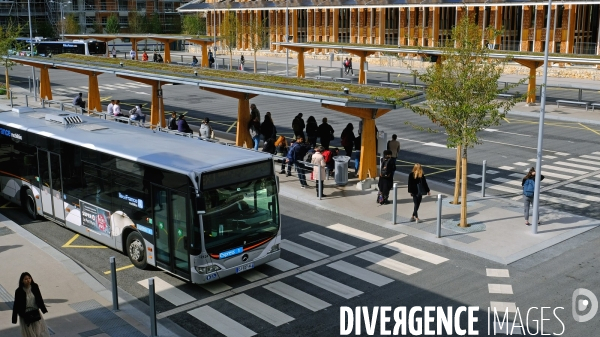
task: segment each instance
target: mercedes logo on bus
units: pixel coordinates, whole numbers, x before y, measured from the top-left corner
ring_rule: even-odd
[[[245,262],[247,261],[249,257],[248,254],[244,254],[243,256],[242,254],[242,261]]]

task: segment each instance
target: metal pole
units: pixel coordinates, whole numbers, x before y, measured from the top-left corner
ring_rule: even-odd
[[[117,278],[116,273],[116,266],[115,257],[111,255],[110,260],[110,266],[112,285],[112,295],[113,307],[113,311],[117,311],[119,310],[118,297]]]
[[[269,71],[268,64],[268,60],[266,63],[266,73],[268,76],[268,69]]]
[[[583,89],[579,88],[578,100],[581,101],[582,99],[582,90]]]
[[[344,77],[343,67],[341,68],[340,69],[340,78],[343,77]]]
[[[487,161],[485,160],[483,160],[482,177],[482,187],[481,191],[482,197],[485,197],[485,193],[486,175],[486,167]]]
[[[442,194],[438,194],[437,203],[437,208],[438,206],[437,212],[436,231],[436,237],[439,238],[441,237],[441,226],[442,206]]]
[[[318,192],[318,197],[320,201],[322,198],[322,185],[323,183],[321,175],[321,166],[319,165],[317,165],[318,170],[317,175],[318,182],[316,188],[317,186]]]
[[[390,80],[390,72],[387,72],[387,81],[389,84]]]
[[[28,108],[28,95],[25,95],[26,108],[27,106]]]
[[[64,104],[62,101],[60,104],[60,108],[63,112],[64,110]]]
[[[535,187],[533,205],[533,226],[532,230],[535,235],[538,231],[539,211],[539,206],[540,184],[543,144],[544,119],[545,115],[546,92],[547,82],[548,59],[549,49],[549,34],[546,34],[545,41],[544,63],[543,70],[543,80],[541,98],[540,107],[539,128],[538,135],[537,156],[535,182]],[[546,27],[550,27],[550,21],[551,15],[548,15]],[[549,0],[548,5],[549,11],[552,7],[552,0]]]
[[[399,184],[395,183],[393,185],[393,201],[392,220],[394,225],[397,224],[397,198],[398,192],[397,194],[398,189],[398,185]]]
[[[179,55],[181,56],[181,61],[183,64],[183,55]]]
[[[413,85],[416,85],[416,74],[413,74]]]
[[[31,76],[29,76],[28,79],[28,89],[30,93],[31,91]]]
[[[33,43],[32,25],[30,5],[30,0],[28,0],[28,12],[29,32],[30,52],[30,57],[33,57],[34,52]],[[35,70],[34,66],[33,68],[32,66],[32,70],[34,85],[34,95],[36,102],[37,100],[37,93],[35,85],[36,85],[35,80],[36,82]]]
[[[150,278],[148,279],[149,289],[149,293],[150,315],[150,321],[151,337],[156,337],[157,335],[156,309],[155,302],[155,289],[154,278]]]
[[[322,75],[322,71],[321,66],[318,66],[318,73],[320,77]]]
[[[285,37],[285,42],[288,43],[289,41],[289,35],[288,28],[289,30],[288,17],[289,17],[288,10],[288,0],[286,0],[286,14],[285,23],[286,27],[285,32],[286,36]],[[286,77],[289,76],[289,48],[286,48]]]

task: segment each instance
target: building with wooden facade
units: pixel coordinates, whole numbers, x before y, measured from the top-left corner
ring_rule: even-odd
[[[481,27],[501,30],[502,34],[492,42],[482,33],[482,43],[487,43],[497,50],[528,51],[540,52],[545,50],[545,34],[550,33],[550,52],[600,55],[599,27],[600,1],[561,1],[554,4],[549,12],[547,2],[531,1],[465,1],[461,3],[450,0],[425,0],[421,1],[401,0],[349,0],[237,1],[200,0],[191,2],[178,8],[179,13],[205,13],[207,22],[207,35],[219,34],[219,28],[226,11],[236,11],[239,23],[247,22],[253,17],[263,20],[268,28],[268,43],[264,46],[274,52],[283,50],[272,42],[285,42],[285,17],[288,12],[288,30],[292,42],[330,42],[431,47],[440,46],[451,37],[451,30],[461,17],[468,15]],[[238,49],[248,49],[247,39],[241,38],[238,42]],[[241,27],[239,34],[243,37],[249,34]],[[551,16],[550,27],[547,27],[547,15]]]

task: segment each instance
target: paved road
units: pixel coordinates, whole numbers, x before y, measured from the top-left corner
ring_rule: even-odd
[[[525,312],[531,307],[546,307],[544,333],[561,333],[562,327],[551,311],[558,306],[557,315],[565,326],[565,336],[592,336],[600,326],[597,319],[584,323],[576,323],[571,317],[571,295],[576,288],[587,288],[600,297],[597,264],[600,252],[596,249],[600,243],[600,229],[593,230],[510,265],[505,266],[448,248],[403,235],[397,232],[282,198],[283,230],[282,260],[277,264],[260,266],[253,270],[204,286],[192,285],[161,271],[128,268],[118,271],[119,286],[147,305],[146,279],[153,276],[162,291],[157,297],[158,317],[166,317],[197,336],[249,336],[255,333],[264,336],[306,336],[311,335],[334,336],[340,334],[340,307],[367,306],[371,311],[374,306],[406,307],[421,306],[479,306],[477,329],[482,336],[487,334],[487,307],[494,305],[514,305],[519,308],[524,322],[534,334],[540,313],[534,309],[528,319]],[[75,233],[46,220],[31,221],[19,210],[6,205],[1,212],[82,265],[95,277],[105,282],[111,277],[107,273],[109,256],[116,256],[117,268],[130,266],[126,256],[81,236],[73,240]],[[376,336],[381,331],[376,323]]]
[[[543,173],[547,176],[543,186],[550,188],[543,202],[565,211],[600,219],[600,209],[591,206],[600,200],[600,127],[573,122],[547,121],[545,125]],[[482,165],[483,160],[487,160],[487,174],[488,194],[520,194],[520,180],[528,168],[534,165],[536,155],[538,124],[537,119],[509,115],[502,125],[482,132],[483,144],[469,150],[469,187],[473,192],[480,189]],[[430,127],[430,121],[405,109],[399,109],[390,112],[377,120],[378,128],[389,136],[393,133],[397,134],[402,145],[402,151],[397,164],[399,172],[408,173],[416,162],[423,164],[428,178],[452,184],[454,178],[455,150],[446,148],[444,132],[428,133],[417,130],[413,126]],[[189,122],[197,125],[202,118],[209,117],[215,129],[234,132],[237,115],[237,100],[206,92],[187,86],[164,86],[163,94],[166,111],[187,112]],[[259,96],[252,100],[262,112],[271,111],[279,133],[292,137],[291,122],[296,114],[303,113],[305,119],[312,114],[318,121],[327,116],[338,137],[332,142],[332,146],[339,146],[339,135],[346,124],[353,123],[356,128],[359,119],[322,108],[317,104]],[[126,109],[140,103],[146,111],[150,106],[149,86],[131,82],[104,73],[99,79],[102,100],[121,99],[124,103],[122,107]],[[64,71],[50,70],[53,93],[66,96],[69,102],[76,92],[87,91],[87,79]],[[27,77],[31,75],[30,68],[18,66],[11,72],[13,84],[27,87]]]

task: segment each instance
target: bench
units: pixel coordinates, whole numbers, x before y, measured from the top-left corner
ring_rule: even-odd
[[[593,103],[591,104],[592,108],[592,111],[596,110],[595,109],[595,107],[600,107],[600,103]]]
[[[407,88],[416,89],[423,91],[424,91],[425,87],[424,85],[410,84],[403,84],[403,87]]]
[[[319,75],[315,77],[315,79],[320,80],[332,80],[334,79],[330,76],[325,76]]]
[[[399,83],[385,82],[380,82],[380,84],[382,87],[385,86],[391,86],[400,88],[400,84]]]
[[[515,96],[514,94],[502,93],[501,93],[497,95],[500,98],[514,98]]]
[[[560,100],[557,100],[556,103],[557,103],[557,107],[560,107],[561,102],[563,104],[581,105],[585,105],[586,109],[587,112],[589,104],[588,102],[580,101],[561,100]]]
[[[347,78],[342,77],[338,78],[334,78],[334,82],[341,81],[352,83],[353,79],[351,78]]]

